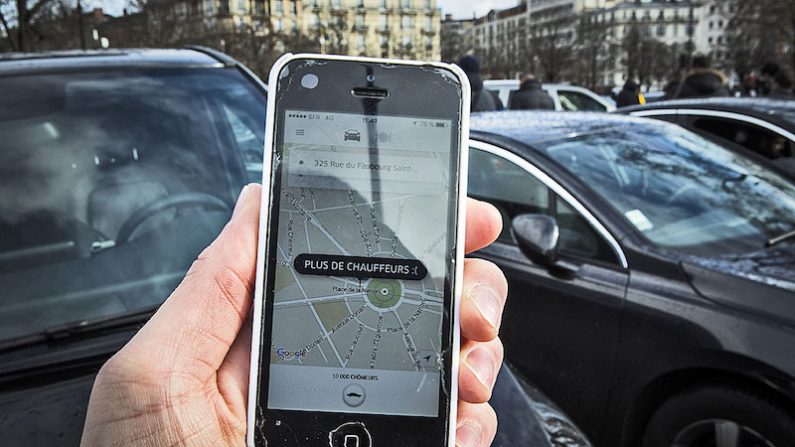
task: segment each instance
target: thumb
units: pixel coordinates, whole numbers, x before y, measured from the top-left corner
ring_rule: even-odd
[[[145,363],[152,371],[190,371],[192,378],[208,378],[217,372],[250,312],[256,272],[256,258],[261,186],[248,184],[242,191],[231,219],[216,240],[200,254],[181,283],[150,320],[121,352]]]

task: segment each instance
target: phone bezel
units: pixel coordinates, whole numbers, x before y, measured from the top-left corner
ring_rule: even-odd
[[[256,280],[254,300],[254,315],[253,319],[246,436],[248,446],[255,447],[255,429],[257,418],[261,344],[264,318],[265,268],[267,242],[270,237],[271,221],[268,213],[276,184],[271,181],[273,148],[276,137],[277,110],[275,89],[278,88],[278,78],[287,65],[298,60],[345,61],[373,64],[386,64],[419,67],[431,67],[447,70],[459,80],[462,95],[460,115],[460,124],[458,192],[456,246],[452,296],[453,304],[450,326],[452,333],[452,358],[450,367],[451,371],[450,395],[449,416],[447,431],[447,442],[449,446],[455,445],[455,431],[457,414],[458,370],[460,343],[460,329],[459,314],[462,286],[465,236],[469,125],[469,114],[471,98],[471,88],[467,77],[459,67],[442,63],[310,54],[286,54],[275,63],[271,70],[268,84],[269,88],[263,163],[263,189],[260,218]],[[397,418],[406,416],[386,416]]]

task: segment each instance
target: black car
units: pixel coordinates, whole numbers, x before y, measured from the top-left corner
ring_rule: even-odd
[[[659,121],[613,115],[506,112],[473,117],[469,180],[469,195],[496,205],[507,222],[498,242],[476,254],[500,265],[509,279],[509,298],[502,330],[506,359],[567,412],[597,446],[626,447],[795,446],[795,188],[790,182],[741,156],[680,127]]]
[[[178,50],[125,50],[40,54],[16,54],[0,56],[0,430],[2,447],[74,446],[79,443],[90,390],[99,367],[137,332],[183,277],[193,260],[221,231],[244,184],[262,179],[266,86],[246,68],[224,55],[205,48]],[[501,372],[493,399],[501,424],[495,446],[550,446],[564,438],[572,446],[588,447],[588,443],[569,420],[506,365]]]
[[[756,155],[770,162],[773,167],[791,178],[795,178],[795,101],[743,98],[710,98],[663,101],[641,106],[636,106],[620,109],[618,113],[663,120],[681,125],[705,136],[736,144],[744,153]]]

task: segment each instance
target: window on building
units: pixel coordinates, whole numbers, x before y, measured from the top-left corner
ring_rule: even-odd
[[[183,2],[177,2],[174,7],[175,15],[179,17],[185,16],[187,12],[186,4]]]
[[[361,51],[365,50],[366,49],[366,45],[365,36],[361,34],[357,36],[357,48]]]
[[[408,47],[413,46],[413,36],[409,35],[404,35],[401,40],[401,42],[404,47]]]
[[[206,14],[210,14],[214,13],[214,1],[212,0],[204,0],[203,7],[203,13]]]
[[[403,8],[407,8],[407,9],[411,8],[411,0],[402,0],[401,3],[401,7]]]
[[[402,28],[407,29],[412,29],[413,27],[413,17],[409,16],[403,16],[401,20],[401,24]]]
[[[709,37],[708,39],[708,43],[711,44],[714,42],[714,38],[713,37]]]
[[[274,24],[274,28],[276,32],[283,32],[284,28],[283,22],[281,19],[277,19]]]
[[[357,2],[356,6],[359,8],[363,8],[365,7],[364,0],[357,0]]]
[[[379,30],[383,31],[387,31],[388,29],[388,16],[382,13],[379,17]]]
[[[332,0],[331,2],[331,6],[334,8],[340,8],[341,6],[341,0]]]
[[[380,7],[383,8],[388,8],[388,0],[380,0]]]
[[[246,10],[246,0],[237,0],[236,5],[237,10],[240,12],[245,12]]]
[[[355,18],[355,24],[356,28],[360,30],[364,28],[365,26],[365,15],[363,14],[358,14]]]
[[[276,0],[274,4],[274,9],[275,13],[279,15],[283,14],[283,1],[281,0]]]
[[[310,16],[309,23],[312,28],[317,28],[319,25],[319,18],[317,14],[316,13],[312,13]]]
[[[431,37],[429,36],[425,36],[424,39],[424,45],[426,49],[431,50],[433,47],[433,41]]]
[[[426,10],[430,10],[434,9],[433,0],[425,0],[425,8]]]
[[[666,35],[666,27],[665,25],[661,25],[657,27],[657,36],[662,37]]]

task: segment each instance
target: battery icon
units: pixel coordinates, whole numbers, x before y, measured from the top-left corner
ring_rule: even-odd
[[[436,125],[437,128],[442,128],[446,127],[446,123],[442,122],[437,122]]]

